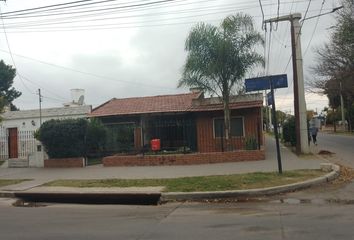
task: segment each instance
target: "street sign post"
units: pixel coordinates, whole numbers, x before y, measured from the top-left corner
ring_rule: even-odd
[[[274,123],[274,133],[276,141],[276,146],[278,166],[278,170],[281,175],[282,171],[282,166],[280,150],[279,141],[278,129],[278,125],[276,115],[274,92],[275,87],[276,88],[284,88],[288,87],[287,76],[286,74],[282,74],[280,75],[276,75],[260,77],[256,78],[246,79],[245,82],[246,88],[246,92],[265,90],[270,89],[271,91],[267,95],[267,97],[268,105],[272,105],[272,115]]]
[[[271,83],[273,84],[273,88],[275,89],[280,88],[287,88],[288,86],[287,75],[285,74],[279,74],[281,75],[276,75],[266,76],[254,78],[247,79],[245,80],[246,92],[257,91],[270,89],[271,87]]]
[[[267,101],[268,105],[273,105],[273,97],[270,91],[268,94],[267,92]]]

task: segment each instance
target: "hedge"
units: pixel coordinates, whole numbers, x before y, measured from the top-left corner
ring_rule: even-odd
[[[44,146],[50,158],[59,158],[80,157],[85,155],[85,138],[87,129],[88,121],[85,119],[66,119],[64,120],[51,120],[44,122],[40,128],[39,132],[38,137]]]

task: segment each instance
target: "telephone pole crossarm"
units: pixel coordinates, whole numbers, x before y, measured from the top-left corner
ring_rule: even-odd
[[[283,21],[292,21],[294,19],[301,19],[301,13],[293,13],[295,14],[286,15],[274,18],[269,19],[264,21],[264,23],[280,22]]]

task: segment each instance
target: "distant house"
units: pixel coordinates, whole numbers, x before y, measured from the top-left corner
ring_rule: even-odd
[[[38,109],[32,110],[8,111],[1,114],[2,121],[0,124],[0,159],[14,159],[18,158],[27,159],[29,155],[37,150],[37,146],[39,143],[33,137],[34,132],[40,127],[40,122],[44,122],[53,119],[83,118],[85,118],[91,111],[91,105],[76,105],[78,106],[73,106],[54,108],[49,108],[41,109],[41,113]]]
[[[263,99],[261,94],[250,94],[231,97],[230,105],[231,113],[231,139],[227,144],[224,137],[224,123],[223,106],[219,98],[214,97],[210,98],[205,98],[202,92],[195,91],[188,93],[182,94],[116,99],[115,98],[97,107],[91,112],[90,117],[99,118],[110,130],[110,136],[109,145],[112,154],[120,152],[125,152],[130,150],[151,149],[151,139],[159,139],[162,151],[169,152],[185,152],[185,151],[198,153],[217,152],[222,152],[228,150],[242,150],[246,149],[248,143],[253,143],[253,147],[259,149],[263,144],[262,121],[262,111]]]

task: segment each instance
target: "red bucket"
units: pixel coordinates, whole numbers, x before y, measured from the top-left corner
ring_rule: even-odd
[[[151,142],[151,147],[152,151],[158,151],[162,148],[161,147],[160,139],[152,139]]]

